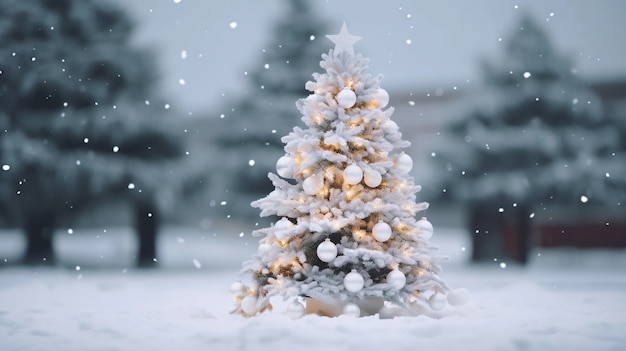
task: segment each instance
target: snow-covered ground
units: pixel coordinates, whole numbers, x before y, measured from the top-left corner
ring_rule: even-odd
[[[132,253],[136,245],[129,230],[88,231],[74,230],[72,234],[58,235],[56,242],[63,268],[23,268],[7,265],[24,246],[18,233],[0,232],[0,351],[51,350],[416,350],[623,350],[626,344],[626,251],[614,250],[587,251],[567,250],[535,251],[530,266],[523,268],[510,264],[501,269],[500,262],[476,267],[467,265],[467,239],[460,230],[437,229],[432,242],[453,259],[444,266],[443,277],[451,287],[466,287],[471,293],[471,301],[461,308],[447,311],[450,316],[440,319],[424,317],[406,317],[382,320],[375,316],[356,319],[345,316],[334,318],[311,316],[292,321],[284,312],[286,303],[276,300],[274,312],[249,319],[228,314],[232,305],[228,287],[235,280],[239,264],[256,250],[256,240],[247,235],[228,238],[215,233],[169,228],[160,238],[160,270],[139,270],[132,268]]]

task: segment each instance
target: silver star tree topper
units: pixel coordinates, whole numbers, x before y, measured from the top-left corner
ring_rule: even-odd
[[[345,21],[340,31],[337,35],[326,35],[327,38],[332,41],[335,45],[334,55],[337,55],[342,52],[346,52],[353,56],[354,56],[354,52],[353,45],[357,42],[362,39],[362,37],[353,35],[348,32]]]

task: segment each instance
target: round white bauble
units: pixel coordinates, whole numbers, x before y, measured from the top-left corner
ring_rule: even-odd
[[[257,251],[260,256],[264,256],[270,251],[271,247],[271,245],[264,243],[262,244],[260,244]]]
[[[285,217],[282,217],[280,220],[275,223],[274,228],[274,233],[276,237],[280,240],[283,240],[289,236],[288,233],[288,228],[289,230],[292,226],[293,228],[293,223]]]
[[[350,165],[344,169],[343,174],[344,179],[348,184],[352,184],[353,185],[357,184],[362,180],[363,176],[363,172],[361,168],[359,166],[355,165]]]
[[[383,128],[386,133],[395,133],[399,131],[399,127],[398,126],[394,121],[389,119],[384,123]]]
[[[372,170],[370,170],[364,173],[364,181],[367,186],[371,188],[373,188],[377,187],[381,184],[382,180],[382,176],[379,172]]]
[[[276,170],[279,176],[283,177],[284,178],[289,178],[293,177],[293,174],[291,170],[291,166],[293,163],[293,159],[286,155],[279,158],[276,164]]]
[[[429,239],[432,237],[433,233],[433,228],[432,224],[428,221],[426,217],[423,217],[416,223],[420,233],[421,234],[423,235],[425,239]]]
[[[435,292],[429,297],[428,302],[430,306],[432,309],[437,311],[441,310],[445,307],[447,303],[445,295],[439,292]]]
[[[406,283],[406,276],[400,271],[396,269],[388,273],[386,279],[388,284],[392,286],[393,288],[398,290],[404,287]]]
[[[349,108],[354,106],[356,102],[356,94],[349,88],[344,88],[336,95],[336,99],[339,105],[344,108]]]
[[[315,174],[305,179],[303,183],[303,188],[304,192],[308,195],[314,195],[318,193],[322,188],[324,185],[324,181],[323,174]]]
[[[407,173],[411,171],[413,166],[413,161],[411,157],[405,153],[402,153],[397,157],[396,162],[396,168],[405,173]]]
[[[241,304],[240,306],[243,312],[247,314],[253,314],[257,312],[257,298],[251,295],[248,295],[242,299]]]
[[[464,304],[469,300],[470,296],[469,292],[467,289],[463,288],[459,288],[453,290],[448,293],[447,298],[448,303],[452,306],[460,306]]]
[[[390,226],[386,223],[381,220],[380,222],[375,225],[374,226],[372,230],[373,235],[376,240],[380,242],[384,242],[388,240],[392,235],[392,231]]]
[[[385,89],[379,88],[376,91],[377,108],[383,108],[387,106],[390,98],[388,93]]]
[[[299,301],[293,300],[287,307],[286,313],[293,319],[297,319],[303,317],[305,314],[305,306],[301,303]]]
[[[362,275],[355,270],[353,270],[345,276],[343,281],[344,285],[345,288],[350,292],[355,293],[361,290],[364,286],[364,279]]]
[[[361,313],[360,307],[357,305],[353,303],[349,303],[344,306],[344,307],[342,311],[342,314],[347,316],[354,317],[360,317]]]
[[[337,246],[333,243],[327,238],[324,242],[320,243],[317,248],[317,254],[320,260],[324,262],[330,262],[336,258],[337,254]]]
[[[243,283],[239,282],[233,282],[229,288],[230,293],[234,293],[233,294],[241,292],[245,290],[245,286]]]

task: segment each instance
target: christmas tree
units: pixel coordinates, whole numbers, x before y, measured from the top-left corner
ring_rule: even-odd
[[[432,256],[428,241],[434,229],[425,217],[416,221],[416,216],[428,208],[428,203],[416,203],[415,193],[420,190],[409,174],[412,167],[412,158],[400,150],[410,145],[402,137],[397,125],[390,119],[394,108],[384,109],[390,100],[387,92],[379,87],[382,76],[372,77],[368,72],[368,60],[361,55],[355,55],[352,46],[361,38],[349,34],[344,24],[339,34],[326,36],[335,43],[335,48],[323,55],[320,65],[327,73],[313,75],[315,81],[306,82],[306,89],[313,94],[296,102],[307,129],[296,127],[283,139],[286,154],[276,162],[277,174],[268,174],[275,188],[268,196],[253,202],[253,206],[261,209],[261,215],[283,217],[270,227],[256,230],[253,235],[261,237],[258,254],[244,264],[241,273],[242,280],[233,284],[230,289],[235,295],[236,308],[234,312],[249,316],[272,309],[270,298],[279,294],[292,301],[288,306],[288,314],[298,317],[305,313],[305,306],[298,300],[306,298],[306,312],[330,316],[345,314],[358,316],[383,313],[384,308],[397,310],[404,314],[428,314],[445,307],[448,286],[439,278],[441,257]],[[458,291],[447,299],[453,305],[463,303],[466,291]]]

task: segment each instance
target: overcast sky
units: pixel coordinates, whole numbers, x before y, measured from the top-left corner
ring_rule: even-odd
[[[316,4],[318,16],[326,16],[335,27],[329,34],[336,34],[345,19],[350,33],[364,37],[355,46],[355,50],[370,58],[370,73],[384,75],[383,87],[391,88],[400,86],[418,90],[437,87],[464,89],[479,82],[477,59],[498,55],[521,13],[527,10],[543,23],[557,49],[574,57],[575,67],[582,77],[595,79],[626,77],[626,1],[620,0],[539,0],[527,1],[490,0],[468,1],[310,0]],[[259,68],[261,50],[273,43],[270,37],[273,21],[284,14],[285,0],[223,0],[217,1],[195,0],[116,0],[128,8],[138,23],[135,39],[137,44],[154,47],[159,60],[164,94],[171,105],[186,111],[202,112],[214,110],[222,95],[232,95],[247,87],[244,72]]]

